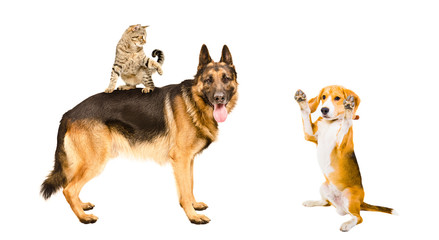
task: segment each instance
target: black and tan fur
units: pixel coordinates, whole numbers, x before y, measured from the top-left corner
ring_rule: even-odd
[[[111,94],[100,93],[89,98],[79,104],[71,110],[64,114],[59,127],[54,169],[41,186],[41,193],[46,200],[62,186],[63,193],[73,211],[82,223],[93,223],[97,221],[97,216],[83,212],[91,209],[95,206],[90,203],[83,203],[79,198],[80,191],[86,183],[101,172],[108,160],[121,154],[143,158],[150,158],[159,163],[171,163],[173,167],[179,196],[179,201],[187,216],[192,223],[201,224],[209,223],[210,219],[203,215],[198,214],[194,211],[207,209],[206,203],[196,201],[193,192],[193,167],[194,157],[216,140],[218,132],[218,125],[213,116],[213,105],[219,101],[226,106],[228,113],[234,108],[237,100],[237,77],[230,53],[226,45],[223,48],[220,62],[213,62],[205,45],[201,49],[198,70],[193,80],[186,80],[178,84],[157,88],[151,94],[142,94],[141,88],[125,91],[116,91]],[[219,100],[214,96],[220,92],[225,98]]]

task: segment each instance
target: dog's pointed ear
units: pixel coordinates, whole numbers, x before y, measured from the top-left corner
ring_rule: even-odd
[[[353,115],[353,119],[357,120],[358,118],[359,120],[359,116],[357,115],[355,115],[361,101],[359,97],[356,93],[351,90],[347,89],[344,89],[344,92],[345,96],[343,97],[347,98],[348,96],[352,96],[354,97],[355,107],[354,105]]]
[[[199,57],[199,61],[198,70],[202,69],[204,66],[211,62],[212,62],[212,60],[209,53],[207,46],[204,44],[203,44],[201,49]]]
[[[228,47],[226,46],[228,45],[224,45],[222,51],[222,53],[221,57],[220,62],[223,62],[229,65],[233,65],[233,62],[231,54]]]
[[[323,89],[322,89],[319,94],[315,97],[309,100],[308,102],[309,108],[310,106],[311,113],[314,113],[317,109],[320,103],[321,97],[322,97]]]
[[[150,26],[148,25],[142,26],[143,29],[145,29]]]

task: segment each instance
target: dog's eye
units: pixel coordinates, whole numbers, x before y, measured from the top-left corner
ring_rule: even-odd
[[[340,100],[340,96],[339,98],[338,96],[333,99],[336,101]]]
[[[324,96],[323,94],[322,99],[325,100],[326,98],[325,94]]]
[[[212,77],[208,77],[208,78],[204,80],[204,83],[209,84],[211,84],[213,81]]]
[[[225,75],[224,75],[222,79],[224,83],[228,83],[227,82],[231,81],[231,78],[230,78]]]

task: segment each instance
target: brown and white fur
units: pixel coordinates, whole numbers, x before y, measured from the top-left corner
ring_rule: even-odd
[[[307,207],[322,206],[327,206],[334,205],[338,214],[343,215],[349,214],[352,218],[341,225],[340,230],[345,232],[364,221],[360,215],[360,210],[371,211],[377,211],[392,214],[394,213],[393,209],[385,207],[370,205],[364,202],[364,193],[360,171],[354,152],[353,136],[353,132],[352,128],[354,119],[358,119],[356,112],[360,103],[360,98],[352,91],[341,86],[329,86],[322,89],[317,97],[313,98],[307,102],[306,95],[300,90],[296,91],[295,98],[301,109],[305,139],[317,144],[317,155],[319,164],[326,180],[321,186],[320,191],[322,199],[317,201],[306,201],[302,204]],[[322,115],[313,123],[311,119],[311,113],[315,112],[321,102]]]
[[[156,49],[152,53],[152,57],[158,56],[157,62],[150,58],[146,57],[143,47],[146,42],[146,28],[149,26],[143,26],[139,25],[132,25],[125,31],[117,45],[116,50],[116,55],[112,70],[111,77],[109,85],[105,91],[105,93],[110,93],[114,91],[119,75],[126,85],[122,85],[117,88],[119,90],[128,90],[136,88],[136,85],[141,84],[145,86],[142,90],[143,93],[148,93],[154,90],[155,87],[152,78],[153,73],[158,72],[161,76],[163,73],[161,66],[164,61],[164,55],[162,51]]]

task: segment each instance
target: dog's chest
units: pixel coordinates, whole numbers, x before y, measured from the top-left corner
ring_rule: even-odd
[[[323,120],[318,123],[317,140],[318,141],[317,148],[317,154],[318,162],[322,171],[325,176],[327,176],[334,171],[333,167],[331,165],[331,154],[336,144],[336,138],[341,126],[341,121],[329,122]]]

